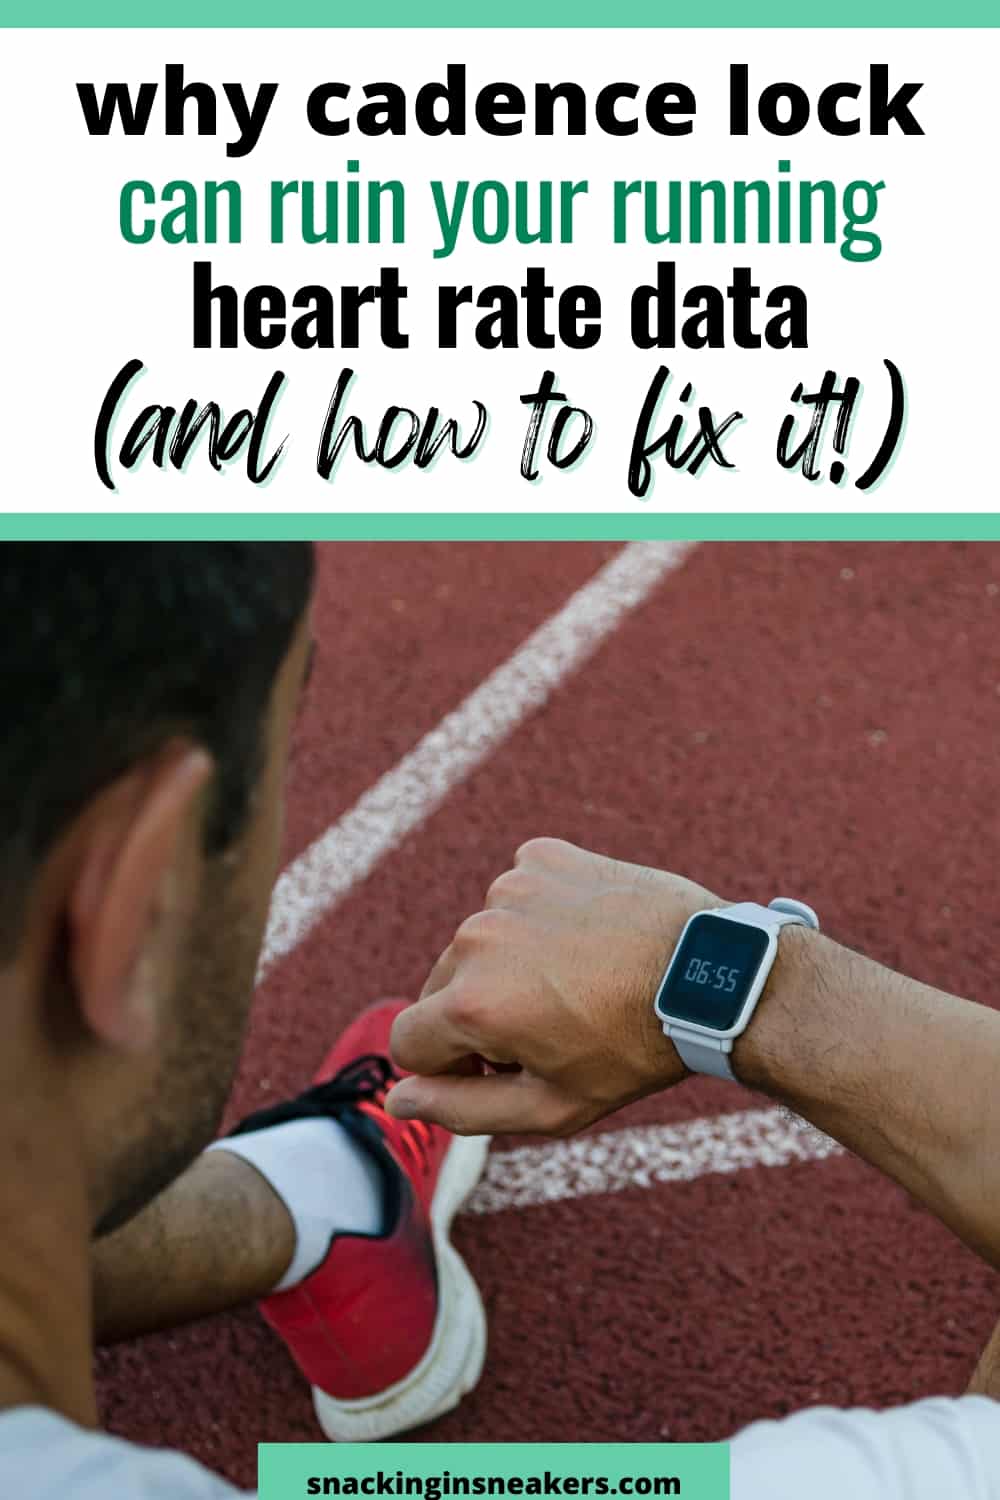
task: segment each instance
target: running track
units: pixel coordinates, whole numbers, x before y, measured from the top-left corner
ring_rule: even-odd
[[[1000,546],[949,544],[703,544],[688,551],[661,544],[378,544],[323,546],[317,616],[320,653],[291,780],[286,876],[279,887],[252,1029],[231,1112],[235,1115],[302,1085],[341,1025],[372,996],[416,992],[432,959],[525,837],[552,833],[621,857],[677,868],[735,900],[789,890],[814,902],[831,934],[925,980],[993,1004],[1000,995],[1000,936],[994,860],[1000,844]],[[553,1145],[500,1140],[487,1178],[456,1234],[483,1289],[492,1329],[482,1385],[457,1411],[414,1440],[702,1440],[724,1436],[749,1420],[817,1402],[878,1404],[961,1389],[1000,1309],[998,1280],[896,1188],[816,1135],[797,1131],[758,1096],[702,1079],[602,1124],[593,1136]],[[280,1345],[250,1309],[98,1355],[103,1413],[112,1430],[145,1442],[180,1446],[244,1485],[256,1481],[256,1442],[316,1439],[308,1395]]]

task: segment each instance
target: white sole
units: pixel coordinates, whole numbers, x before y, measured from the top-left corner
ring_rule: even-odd
[[[454,1137],[444,1161],[431,1210],[431,1228],[438,1273],[438,1312],[431,1341],[422,1359],[403,1380],[374,1396],[353,1400],[338,1400],[313,1386],[313,1403],[319,1423],[328,1440],[339,1442],[377,1442],[427,1422],[451,1410],[479,1382],[486,1351],[486,1317],[480,1293],[463,1259],[451,1243],[450,1232],[454,1217],[481,1177],[489,1147],[490,1137]]]

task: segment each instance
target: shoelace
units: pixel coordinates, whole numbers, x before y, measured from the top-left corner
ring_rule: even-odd
[[[405,1122],[393,1120],[399,1142],[406,1151],[415,1170],[425,1175],[430,1171],[430,1146],[432,1138],[432,1128],[422,1121]],[[386,1096],[398,1080],[390,1065],[388,1080],[374,1091],[369,1102],[384,1113]],[[386,1059],[374,1059],[384,1063]]]
[[[355,1058],[330,1079],[314,1085],[293,1099],[259,1110],[248,1116],[228,1133],[236,1135],[302,1118],[312,1118],[325,1115],[336,1119],[345,1111],[366,1102],[383,1112],[387,1095],[398,1079],[388,1058],[377,1054],[367,1054]],[[431,1128],[422,1121],[405,1122],[393,1121],[400,1143],[406,1150],[414,1167],[425,1175],[430,1167],[429,1149],[432,1137]]]

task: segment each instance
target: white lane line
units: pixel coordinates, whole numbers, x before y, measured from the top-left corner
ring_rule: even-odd
[[[694,544],[670,541],[630,542],[430,733],[284,871],[276,884],[258,977],[301,942],[317,922],[441,804],[450,791],[496,750],[530,712],[540,707],[568,675],[581,666],[630,612],[642,603],[668,573],[677,568]]]
[[[803,1121],[779,1109],[757,1109],[692,1120],[678,1124],[628,1128],[570,1140],[516,1148],[490,1154],[485,1175],[464,1208],[466,1212],[486,1214],[582,1197],[609,1194],[632,1188],[652,1188],[664,1183],[690,1181],[712,1173],[730,1173],[754,1166],[780,1167],[793,1162],[820,1160],[843,1152],[838,1144]]]

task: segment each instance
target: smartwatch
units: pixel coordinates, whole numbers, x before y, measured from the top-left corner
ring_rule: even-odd
[[[776,958],[780,929],[788,924],[820,929],[816,913],[803,902],[778,897],[766,907],[750,902],[696,913],[687,922],[655,996],[654,1011],[685,1065],[691,1070],[735,1081],[730,1056],[735,1039],[747,1029]]]

